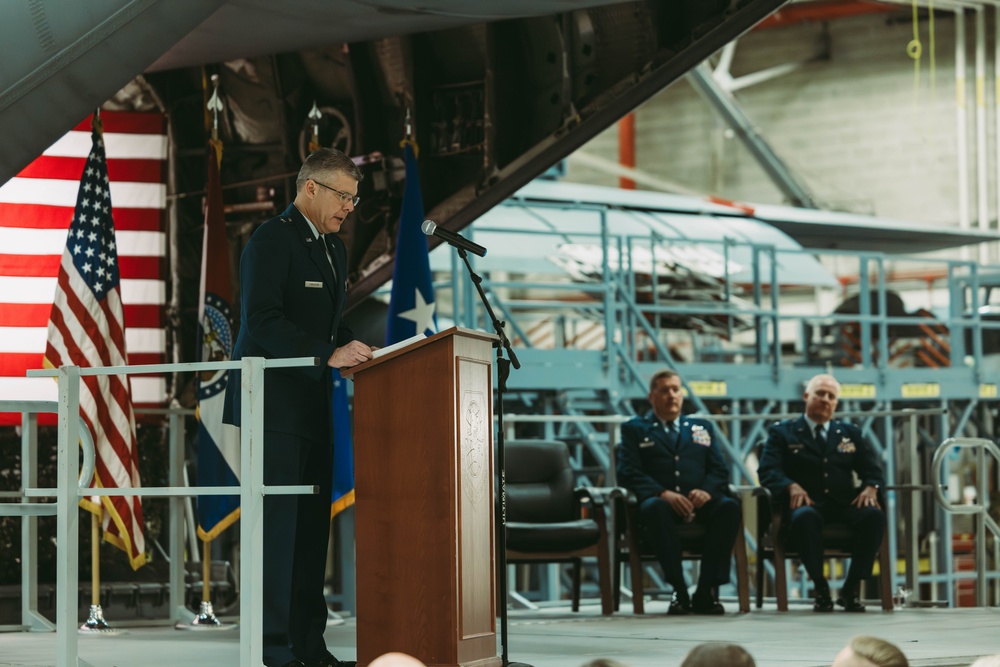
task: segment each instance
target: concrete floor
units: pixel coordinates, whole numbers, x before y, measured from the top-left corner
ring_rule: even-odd
[[[967,665],[980,656],[1000,652],[1000,609],[906,609],[890,613],[870,609],[866,614],[836,613],[818,616],[803,606],[786,613],[773,612],[773,605],[746,615],[729,613],[724,617],[707,619],[703,617],[667,618],[664,614],[666,603],[652,602],[645,616],[634,616],[626,610],[611,617],[601,617],[597,606],[587,606],[577,615],[564,608],[510,612],[508,654],[510,661],[527,663],[535,667],[577,667],[598,657],[611,657],[630,667],[674,667],[692,647],[704,641],[740,642],[752,653],[759,667],[825,667],[853,634],[872,634],[889,640],[900,646],[915,667]],[[237,666],[239,653],[238,631],[208,632],[180,632],[162,625],[125,628],[115,636],[80,636],[79,657],[94,667]],[[0,667],[50,666],[55,664],[55,635],[38,633],[0,633]],[[355,658],[355,631],[352,619],[342,625],[329,627],[326,635],[329,649],[342,660]]]

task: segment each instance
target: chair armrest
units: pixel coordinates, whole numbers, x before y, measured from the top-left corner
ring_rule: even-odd
[[[617,498],[625,495],[627,491],[621,487],[600,487],[582,486],[574,489],[574,495],[578,502],[586,500],[596,507],[603,506],[609,501],[613,501]]]

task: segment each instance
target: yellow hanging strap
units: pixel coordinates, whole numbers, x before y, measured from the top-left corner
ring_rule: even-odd
[[[936,72],[935,49],[935,19],[934,0],[929,0],[928,8],[929,16],[929,38],[930,54],[929,52],[930,87],[931,99],[933,99],[936,91]]]
[[[912,5],[912,13],[913,39],[908,43],[906,48],[907,54],[914,62],[914,88],[913,99],[915,110],[919,101],[920,75],[920,60],[922,53],[922,46],[919,34],[919,20],[917,0],[913,0]]]

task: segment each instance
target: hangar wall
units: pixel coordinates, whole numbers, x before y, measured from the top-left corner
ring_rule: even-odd
[[[918,222],[958,225],[958,189],[954,14],[938,14],[935,20],[936,84],[932,92],[930,82],[928,20],[919,22],[923,49],[918,97],[914,96],[914,66],[905,49],[914,34],[906,8],[899,13],[869,15],[828,22],[830,57],[773,80],[738,91],[735,96],[749,117],[785,162],[805,181],[822,206]],[[782,196],[736,137],[721,139],[722,122],[686,81],[681,79],[636,110],[636,161],[639,169],[697,190],[731,199],[763,203],[779,203]],[[738,42],[731,74],[738,76],[775,65],[809,58],[822,50],[824,26],[817,23],[752,31]],[[972,226],[976,227],[974,79],[974,20],[966,19],[968,77],[966,86],[971,184],[969,195]],[[617,128],[609,128],[582,149],[610,160],[617,160]],[[617,179],[569,161],[568,180],[607,185],[617,184]],[[986,91],[990,111],[993,97],[992,47],[990,43]],[[996,221],[995,186],[989,186],[990,217]],[[995,120],[987,116],[988,144],[992,152]],[[722,144],[720,168],[714,167],[713,145]],[[993,16],[987,15],[987,35],[992,43]],[[990,183],[995,179],[991,154]]]

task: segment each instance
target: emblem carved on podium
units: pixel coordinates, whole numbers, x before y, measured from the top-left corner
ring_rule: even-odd
[[[486,430],[488,425],[489,416],[484,397],[480,392],[466,392],[463,401],[461,416],[461,427],[463,485],[465,493],[474,506],[478,504],[486,494],[489,482],[487,473],[488,465],[486,460],[488,439]]]

